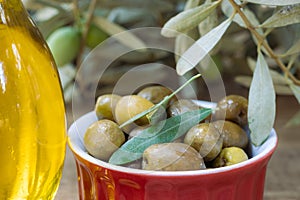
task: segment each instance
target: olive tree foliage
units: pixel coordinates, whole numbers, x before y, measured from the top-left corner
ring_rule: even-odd
[[[248,76],[237,77],[237,81],[250,88],[249,95],[248,119],[252,142],[256,145],[262,144],[268,136],[274,124],[276,109],[276,92],[291,91],[300,104],[300,80],[296,76],[294,72],[300,69],[299,55],[300,53],[300,28],[298,23],[300,22],[300,0],[250,0],[246,1],[238,0],[207,0],[203,1],[199,0],[187,0],[184,10],[173,17],[164,24],[161,34],[167,37],[176,37],[176,52],[182,56],[176,58],[177,62],[176,70],[179,75],[183,75],[199,65],[207,54],[218,54],[217,44],[223,39],[226,32],[232,24],[237,24],[241,28],[250,33],[257,48],[256,61],[252,58],[248,58],[248,63],[253,72],[253,77]],[[277,29],[288,28],[296,30],[296,34],[292,37],[290,46],[275,51],[271,46],[268,40]],[[182,39],[182,35],[195,36],[195,31],[200,35],[193,44],[187,45],[187,41]],[[259,9],[265,11],[269,16],[263,16]]]
[[[251,56],[243,55],[253,73],[249,75],[239,75],[235,77],[235,81],[249,88],[249,111],[248,116],[253,144],[259,145],[267,138],[270,130],[273,126],[276,112],[275,107],[276,95],[293,95],[300,102],[300,18],[300,0],[161,0],[52,0],[23,0],[46,39],[55,29],[64,26],[75,26],[82,30],[81,50],[76,60],[71,61],[70,64],[59,68],[66,102],[70,101],[73,89],[76,72],[80,63],[88,49],[84,47],[85,34],[92,23],[110,36],[131,29],[141,27],[163,27],[161,32],[162,36],[174,38],[176,69],[180,76],[192,75],[193,68],[206,66],[205,58],[208,54],[225,61],[224,55],[239,55],[251,49]],[[110,87],[121,73],[119,71],[126,70],[135,65],[165,59],[168,55],[164,52],[154,52],[150,49],[142,53],[137,52],[121,57],[109,73],[101,80],[102,90],[111,91]],[[118,37],[120,43],[132,49],[143,47],[143,40],[129,31],[122,38]],[[91,83],[98,83],[98,77],[93,77],[93,70],[89,79],[77,79],[81,93],[88,91]],[[286,125],[300,125],[300,111]],[[112,46],[106,49],[108,55],[113,55],[118,46]],[[158,78],[154,65],[148,72],[154,74],[153,77]],[[248,41],[249,37],[252,42],[250,47]],[[256,48],[253,55],[252,47]]]
[[[91,86],[96,84],[101,85],[97,91],[97,95],[111,92],[118,79],[127,71],[136,65],[155,61],[159,61],[171,57],[168,52],[156,51],[152,49],[142,48],[146,45],[141,37],[134,34],[129,30],[142,27],[161,27],[165,20],[177,13],[184,1],[182,0],[147,0],[143,1],[139,0],[22,0],[25,6],[38,26],[45,39],[49,38],[53,32],[65,26],[74,27],[81,33],[80,50],[75,59],[63,66],[58,66],[66,103],[70,103],[72,99],[72,95],[77,92],[84,96],[90,95]],[[122,56],[112,64],[100,80],[97,72],[98,68],[89,66],[82,69],[84,74],[88,74],[89,78],[77,78],[77,84],[81,91],[74,91],[73,87],[78,70],[82,62],[92,49],[86,46],[87,33],[91,27],[96,27],[108,37],[122,33],[122,37],[114,37],[119,43],[105,48],[105,58],[109,60],[113,58],[120,49],[120,45],[125,48],[133,49],[131,53]],[[155,64],[147,68],[149,75],[155,79],[163,79],[163,74],[157,75],[156,71],[159,66]],[[162,37],[158,31],[157,34],[146,33],[145,38],[151,38],[155,41]],[[136,49],[147,49],[141,53]],[[94,63],[88,62],[92,65]]]

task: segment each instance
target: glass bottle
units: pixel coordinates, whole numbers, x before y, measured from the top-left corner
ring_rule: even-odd
[[[62,173],[63,164],[65,155],[66,139],[66,129],[65,110],[62,92],[56,67],[51,54],[43,38],[22,4],[21,0],[0,0],[0,199],[28,199],[32,200],[37,199],[53,199],[58,187]]]

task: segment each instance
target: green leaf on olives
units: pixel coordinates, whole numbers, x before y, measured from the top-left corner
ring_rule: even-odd
[[[208,108],[204,108],[198,110],[190,111],[167,119],[159,122],[157,124],[153,125],[146,129],[137,136],[133,138],[125,143],[116,151],[112,155],[109,160],[109,163],[117,165],[122,165],[133,161],[141,158],[143,153],[145,149],[154,144],[170,142],[178,138],[184,134],[192,127],[197,124],[211,114],[212,110]]]

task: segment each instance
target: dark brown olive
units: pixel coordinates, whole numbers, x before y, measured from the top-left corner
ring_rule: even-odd
[[[238,124],[242,127],[246,127],[248,123],[247,117],[248,105],[248,100],[244,97],[237,95],[229,95],[224,98],[218,102],[216,110],[214,114],[214,119],[219,120],[227,120],[232,121]]]
[[[204,159],[206,161],[212,161],[220,152],[222,148],[223,140],[219,132],[212,124],[208,123],[201,123],[197,125],[196,125],[189,130],[186,135],[184,139],[184,143],[190,145],[197,150]]]
[[[245,131],[238,125],[230,121],[219,120],[212,123],[218,129],[220,133],[223,138],[223,148],[227,147],[231,147],[234,146],[239,147],[245,150],[248,144],[248,137]]]
[[[205,164],[202,158],[198,152],[193,148],[186,144],[182,143],[164,143],[162,144],[156,144],[152,145],[145,150],[143,154],[143,158],[142,165],[143,169],[147,170],[166,171],[184,171],[193,170],[206,169]]]
[[[142,97],[150,101],[155,104],[159,103],[161,101],[167,96],[171,94],[172,92],[171,90],[163,86],[150,86],[141,90],[137,95]]]
[[[100,119],[108,119],[113,121],[114,119],[113,115],[115,107],[117,103],[121,97],[119,95],[111,94],[106,94],[98,97],[95,106],[95,112],[99,120]]]
[[[170,116],[171,117],[179,115],[189,111],[200,109],[200,107],[195,103],[191,100],[185,99],[181,99],[177,101],[176,101],[170,105],[168,109],[167,108],[168,116]]]
[[[105,161],[109,159],[113,152],[117,150],[124,142],[125,140],[125,136],[124,134],[115,122],[114,122],[110,120],[104,119],[93,123],[86,131],[84,137],[84,143],[85,147],[90,154],[96,158],[100,159]]]

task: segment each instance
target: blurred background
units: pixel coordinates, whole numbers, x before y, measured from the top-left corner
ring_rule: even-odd
[[[112,93],[116,84],[123,75],[135,67],[142,65],[148,77],[152,78],[154,83],[162,83],[167,80],[168,73],[160,73],[159,66],[164,65],[175,69],[177,57],[173,52],[180,51],[175,38],[164,38],[158,31],[148,32],[129,31],[124,35],[112,41],[96,54],[96,47],[111,36],[130,30],[146,27],[162,27],[169,19],[185,9],[186,0],[107,0],[90,1],[82,0],[23,0],[25,6],[38,26],[49,46],[57,63],[62,83],[67,108],[68,126],[77,117],[72,114],[72,98],[78,97],[84,101],[89,98],[91,93],[96,97],[102,94]],[[300,168],[296,166],[300,165],[300,137],[299,133],[300,121],[299,104],[286,82],[273,80],[277,96],[277,112],[275,127],[279,137],[279,145],[270,163],[266,178],[265,199],[300,199]],[[227,94],[239,94],[248,98],[249,88],[252,77],[253,60],[257,53],[255,44],[248,31],[233,23],[220,42],[213,50],[211,56],[218,69],[206,67],[205,72],[205,82],[202,78],[192,85],[199,99],[206,100],[211,100],[207,85],[213,86],[218,80],[221,75]],[[268,41],[275,52],[283,52],[300,39],[300,27],[298,23],[276,29],[268,37]],[[68,148],[63,178],[56,199],[78,199],[76,168],[71,154]],[[263,21],[274,12],[274,8],[251,4],[250,9],[255,13],[259,21]],[[149,49],[142,51],[135,50],[149,43],[158,43],[168,49],[174,49],[174,51],[169,51],[157,49]],[[294,59],[294,65],[290,69],[291,73],[300,80],[300,59],[297,55]],[[174,80],[174,85],[179,85],[196,72],[192,71],[184,77],[178,77]],[[133,50],[115,59],[115,55],[123,46]],[[200,30],[188,33],[190,38],[196,40],[202,35]],[[97,71],[104,69],[101,64],[114,59],[103,71],[100,80]],[[272,60],[267,60],[270,67],[280,74],[282,73]],[[191,43],[187,41],[180,44],[184,51]],[[220,13],[216,13],[217,20],[223,20],[224,16]],[[97,55],[98,57],[86,59],[91,54]],[[89,77],[90,78],[82,78],[82,74]],[[187,90],[185,96],[191,95]],[[125,95],[128,91],[122,91]],[[82,113],[86,112],[83,107]]]

